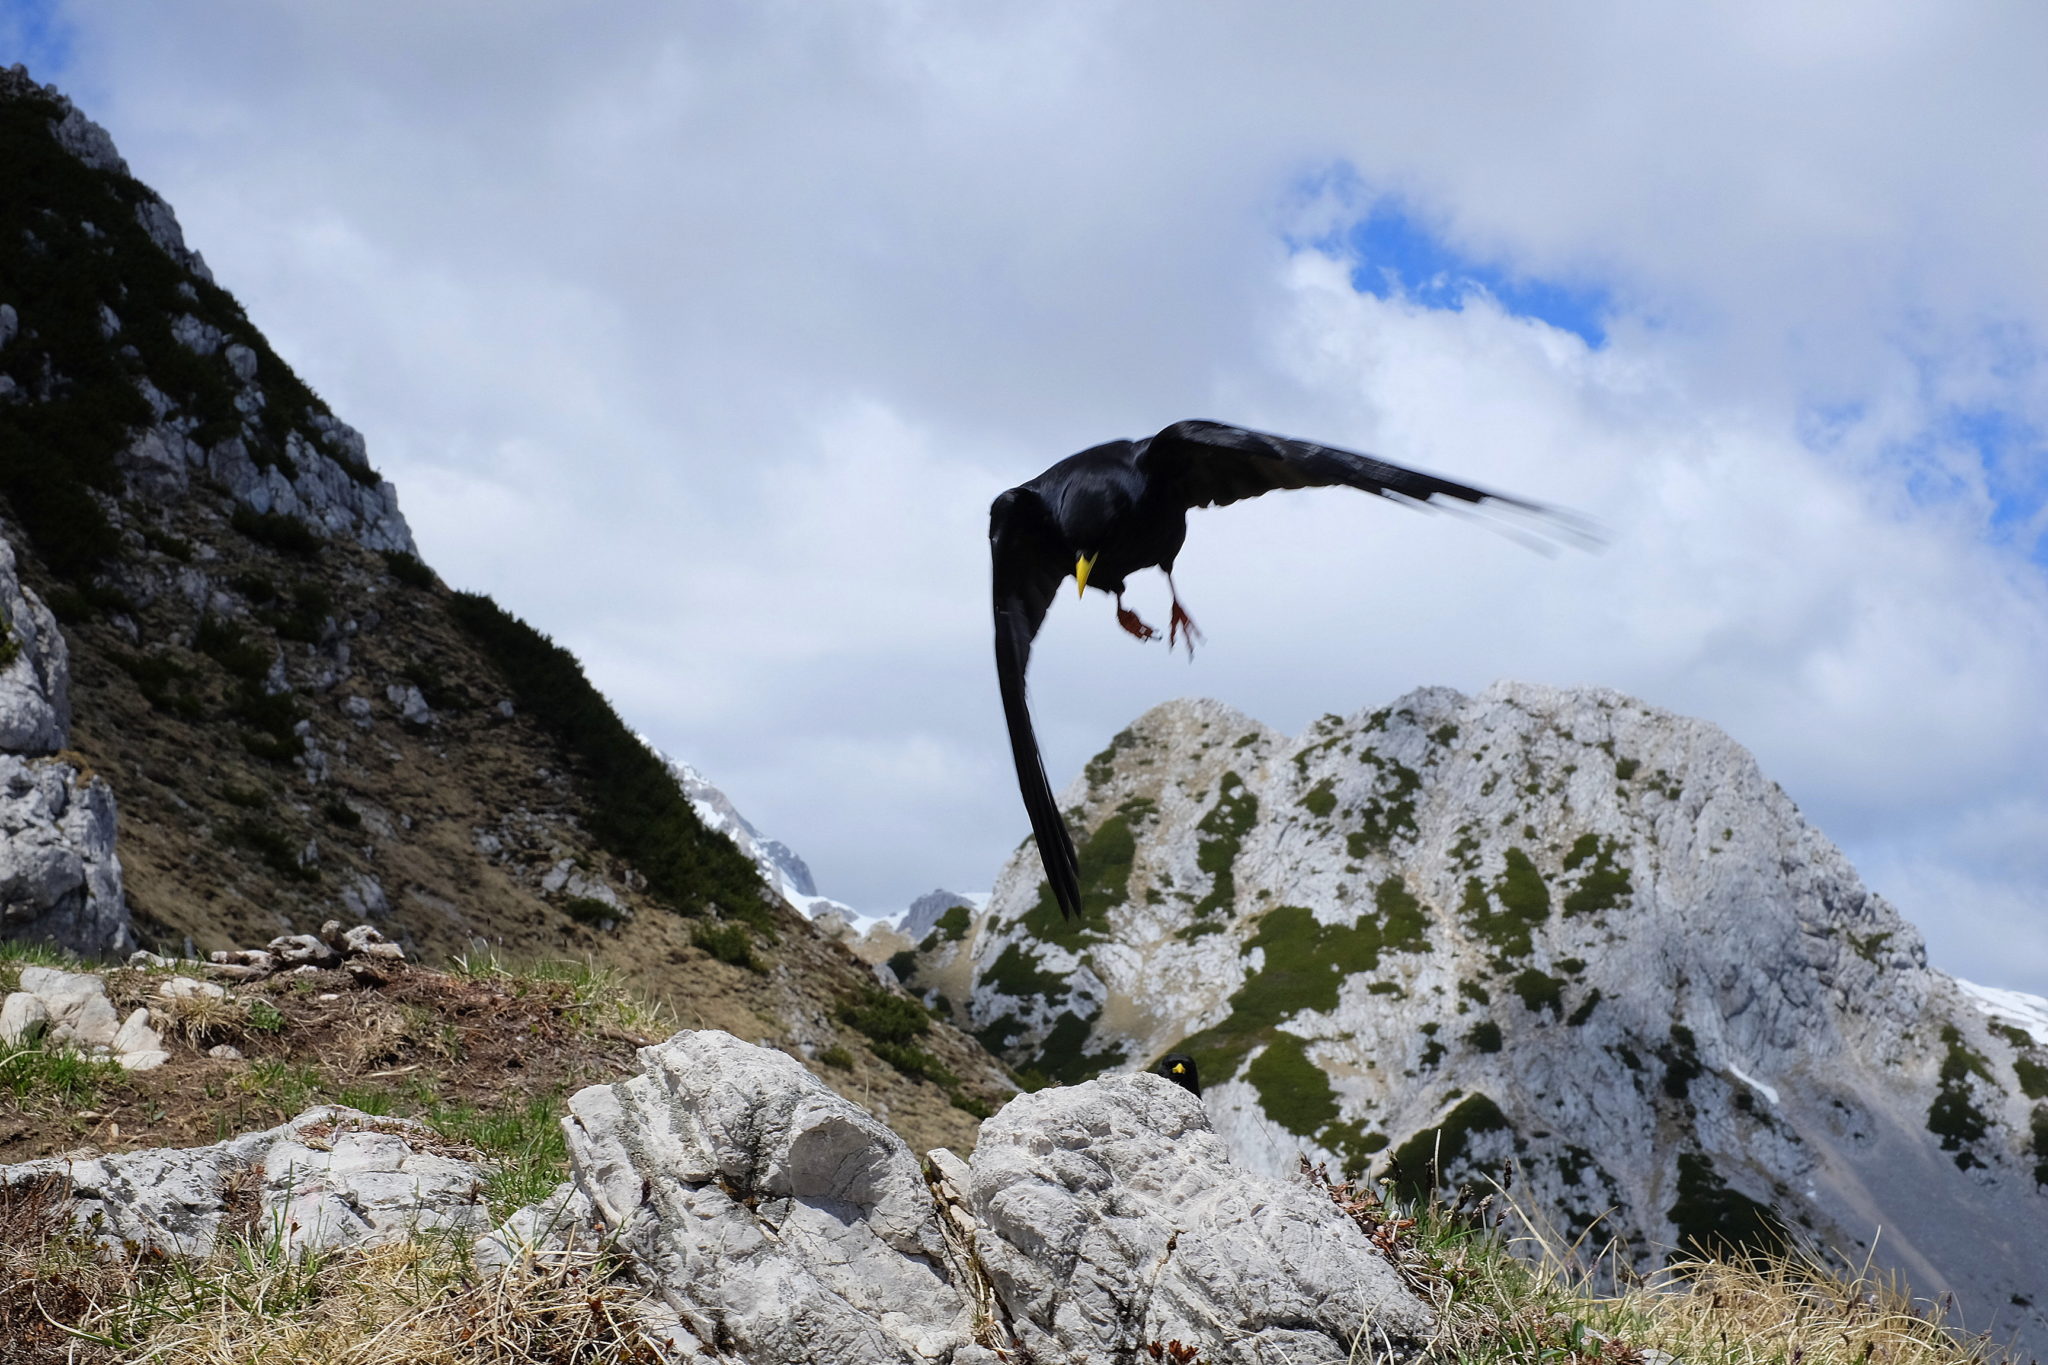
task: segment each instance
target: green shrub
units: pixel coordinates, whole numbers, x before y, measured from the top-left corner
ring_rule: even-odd
[[[927,1033],[931,1024],[930,1015],[921,1004],[907,996],[877,986],[864,988],[859,995],[841,1001],[836,1010],[839,1019],[874,1041],[887,1043],[904,1044]]]
[[[303,520],[286,514],[257,512],[239,505],[232,514],[231,523],[234,529],[253,541],[292,556],[308,559],[315,558],[326,543],[323,538]]]
[[[757,958],[753,950],[753,938],[746,925],[736,922],[714,924],[699,924],[692,927],[691,938],[693,945],[705,951],[718,960],[755,971],[765,971],[765,967]]]
[[[835,1044],[820,1051],[817,1059],[822,1064],[839,1070],[852,1070],[855,1060],[854,1055],[842,1045]]]
[[[404,551],[385,551],[383,556],[388,571],[394,579],[407,586],[423,589],[432,588],[436,578],[431,569],[415,555]]]
[[[622,912],[607,902],[594,897],[572,896],[563,901],[561,907],[569,917],[585,925],[596,926],[609,921],[616,921],[622,917]]]

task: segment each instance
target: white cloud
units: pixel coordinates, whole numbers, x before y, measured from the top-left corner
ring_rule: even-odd
[[[2021,855],[2038,826],[1996,818],[2042,791],[2048,605],[2000,483],[1944,423],[1963,405],[2048,425],[2048,379],[2035,356],[2048,323],[2048,186],[2026,172],[2048,149],[2048,91],[2034,75],[2048,14],[2021,6],[1847,5],[1169,8],[1061,0],[977,6],[410,4],[280,7],[233,0],[148,8],[84,0],[67,87],[102,121],[277,345],[370,441],[435,565],[455,583],[486,589],[572,647],[632,721],[725,785],[757,824],[801,850],[830,894],[879,910],[934,885],[984,886],[1022,831],[987,660],[986,500],[1069,450],[1194,414],[1268,424],[1595,511],[1617,532],[1608,554],[1543,561],[1468,524],[1329,492],[1197,514],[1178,580],[1211,641],[1191,667],[1114,633],[1101,603],[1055,608],[1033,680],[1051,767],[1067,773],[1140,709],[1171,694],[1212,693],[1284,728],[1436,681],[1477,688],[1498,675],[1611,684],[1727,727],[1932,935],[1936,961],[1988,982],[2046,990],[2048,869]],[[1404,199],[1455,246],[1528,273],[1602,284],[1616,303],[1604,350],[1476,299],[1458,314],[1354,295],[1341,262],[1286,252],[1281,233],[1304,228],[1303,179],[1339,164]]]

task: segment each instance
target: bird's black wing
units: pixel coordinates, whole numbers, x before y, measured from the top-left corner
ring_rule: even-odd
[[[1064,916],[1076,919],[1080,913],[1079,872],[1075,849],[1044,770],[1027,705],[1025,678],[1033,640],[1068,569],[1066,546],[1043,499],[1027,488],[1015,488],[1000,495],[991,506],[990,534],[993,576],[994,637],[997,674],[1019,784],[1045,871]]]
[[[1374,457],[1209,421],[1192,420],[1175,423],[1151,438],[1140,461],[1149,478],[1164,481],[1182,508],[1221,506],[1275,490],[1344,485],[1376,494],[1422,502],[1441,496],[1470,503],[1493,502],[1552,517],[1555,509],[1389,463]]]

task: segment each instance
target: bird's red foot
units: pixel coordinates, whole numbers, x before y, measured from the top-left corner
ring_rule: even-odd
[[[1186,644],[1190,659],[1193,655],[1194,645],[1203,638],[1201,633],[1176,598],[1173,603],[1169,631],[1169,649],[1182,640]]]
[[[1117,619],[1120,626],[1129,633],[1141,641],[1150,641],[1157,638],[1158,631],[1146,623],[1133,612],[1120,606],[1117,610]]]
[[[1116,615],[1119,626],[1142,642],[1148,642],[1157,638],[1158,631],[1138,617],[1136,613],[1123,606],[1120,594],[1117,599]]]

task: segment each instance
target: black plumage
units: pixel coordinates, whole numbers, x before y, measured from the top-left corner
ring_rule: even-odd
[[[993,501],[990,526],[997,673],[1019,784],[1049,881],[1065,917],[1080,916],[1078,858],[1044,771],[1026,702],[1025,677],[1033,642],[1056,592],[1069,575],[1116,597],[1118,624],[1143,641],[1159,634],[1121,604],[1128,576],[1150,566],[1164,570],[1172,591],[1172,567],[1186,537],[1186,512],[1198,507],[1221,506],[1276,490],[1341,485],[1419,505],[1442,497],[1470,504],[1495,504],[1535,515],[1554,536],[1589,538],[1590,526],[1565,512],[1388,463],[1374,457],[1208,421],[1177,421],[1149,439],[1113,441],[1072,455]],[[1175,592],[1168,632],[1169,647],[1183,636],[1191,653],[1197,635]]]
[[[1170,1053],[1161,1058],[1154,1068],[1154,1072],[1170,1080],[1198,1097],[1202,1093],[1196,1061],[1186,1053]]]

